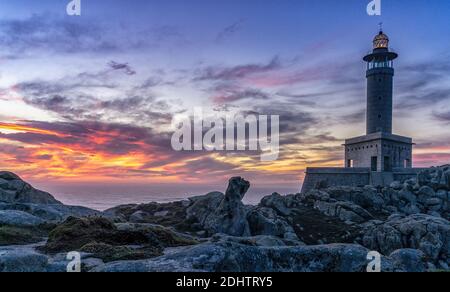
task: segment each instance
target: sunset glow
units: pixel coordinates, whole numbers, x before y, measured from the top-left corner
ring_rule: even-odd
[[[233,1],[211,4],[206,1],[193,1],[189,14],[184,14],[184,1],[171,1],[171,5],[158,1],[136,1],[126,7],[119,1],[89,1],[82,17],[70,17],[61,12],[62,5],[53,5],[56,1],[46,0],[40,5],[4,0],[0,6],[0,152],[1,169],[15,172],[27,179],[47,184],[51,181],[140,183],[197,184],[223,183],[231,176],[242,175],[256,185],[281,185],[299,189],[307,166],[343,166],[342,142],[345,138],[363,134],[365,130],[365,69],[362,57],[369,49],[379,21],[367,16],[356,0],[340,3],[332,14],[325,11],[327,5],[336,5],[335,1],[325,1],[307,8],[299,1],[286,1],[281,19],[274,1],[265,3],[255,12],[255,4]],[[414,1],[406,7],[387,2],[385,27],[400,58],[396,64],[394,129],[397,134],[414,137],[416,145],[414,156],[416,167],[444,164],[450,162],[450,54],[450,45],[443,35],[450,35],[447,16],[438,13],[450,7],[432,4],[416,18],[392,20],[388,13],[403,15],[416,12]],[[244,113],[279,115],[281,124],[280,159],[272,162],[261,162],[257,154],[249,152],[175,152],[170,145],[170,125],[174,114],[191,110],[196,105],[222,113],[232,110]],[[406,31],[406,27],[422,39],[411,38]],[[428,20],[431,15],[435,22],[430,30]]]

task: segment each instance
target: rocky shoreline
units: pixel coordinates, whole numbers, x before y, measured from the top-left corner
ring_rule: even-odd
[[[350,187],[317,188],[305,194],[280,195],[275,193],[262,199],[257,206],[245,206],[242,201],[251,184],[240,177],[231,178],[226,193],[215,192],[177,202],[160,204],[156,203],[120,206],[101,212],[82,207],[66,206],[54,199],[50,194],[37,190],[13,173],[0,171],[0,272],[65,272],[68,264],[67,252],[80,252],[83,271],[98,272],[146,272],[167,271],[194,272],[199,271],[218,272],[363,272],[367,269],[369,252],[376,251],[382,255],[381,270],[389,272],[417,272],[450,271],[450,165],[425,170],[414,179],[403,182],[395,182],[388,188],[375,188],[370,186]]]

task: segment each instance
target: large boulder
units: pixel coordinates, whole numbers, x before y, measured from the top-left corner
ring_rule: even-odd
[[[68,206],[56,204],[56,205],[29,204],[22,203],[0,203],[0,211],[19,211],[27,213],[31,215],[39,218],[47,222],[56,223],[63,221],[71,216],[79,217],[94,216],[99,215],[102,213],[88,208],[73,206]]]
[[[315,208],[324,214],[328,216],[336,217],[340,219],[345,222],[362,223],[374,219],[374,217],[367,211],[361,207],[353,203],[349,202],[332,202],[318,201],[314,203],[314,208]]]
[[[0,225],[17,226],[22,226],[20,227],[29,226],[38,226],[44,223],[45,221],[37,217],[32,215],[25,212],[12,210],[3,210],[5,211],[0,211]]]
[[[44,272],[47,270],[48,262],[48,258],[44,255],[40,254],[36,252],[31,249],[8,249],[4,250],[0,249],[0,272]]]
[[[230,179],[228,187],[224,197],[217,209],[206,218],[204,226],[205,229],[209,234],[222,233],[234,236],[250,236],[250,231],[247,219],[247,210],[242,201],[251,184],[240,177],[235,177]]]
[[[339,201],[351,202],[371,212],[376,211],[380,211],[385,204],[384,199],[382,195],[378,193],[376,188],[370,186],[362,187],[356,187],[340,186],[338,187],[331,187],[324,190],[323,191],[329,194],[329,198]]]
[[[55,253],[75,251],[79,251],[85,245],[93,243],[101,243],[118,246],[123,245],[135,245],[152,244],[151,240],[144,233],[136,231],[121,231],[108,219],[99,217],[81,218],[69,217],[69,218],[50,232],[49,237],[44,249],[46,252]]]
[[[396,250],[408,248],[421,250],[428,258],[434,262],[442,260],[448,263],[450,262],[450,223],[444,219],[422,214],[407,216],[391,216],[387,222],[370,224],[366,228],[364,232],[363,245],[370,249],[379,251],[385,254],[390,254]]]
[[[421,171],[417,177],[417,182],[419,186],[429,186],[436,190],[441,189],[450,190],[450,165],[445,165],[440,167],[435,167]]]
[[[255,236],[260,235],[268,235],[291,240],[299,240],[293,228],[284,217],[279,216],[275,210],[270,208],[264,207],[256,207],[248,213],[247,218],[249,225],[251,235]]]
[[[0,174],[0,202],[13,203],[23,203],[46,204],[63,204],[58,201],[52,196],[49,193],[38,190],[34,188],[29,184],[25,182],[18,176],[12,173],[2,171]]]
[[[200,226],[204,226],[207,219],[211,214],[215,212],[221,203],[224,199],[224,194],[219,192],[211,192],[206,195],[190,198],[191,203],[189,207],[187,208],[186,213],[186,219]]]
[[[393,252],[389,257],[393,262],[394,268],[399,269],[404,269],[409,272],[413,272],[416,273],[421,272],[425,272],[427,268],[425,264],[426,260],[425,254],[422,251],[413,249],[402,249]]]
[[[289,216],[292,211],[292,207],[294,206],[290,204],[291,202],[289,201],[290,197],[284,197],[277,193],[273,193],[271,196],[267,196],[262,199],[260,204],[263,208],[264,207],[270,208],[274,210],[279,214],[283,216]]]
[[[345,222],[354,223],[362,223],[374,219],[373,215],[363,208],[360,205],[369,206],[366,199],[358,199],[352,196],[356,193],[352,193],[351,190],[358,192],[363,190],[362,188],[358,188],[359,191],[353,188],[349,188],[347,189],[350,193],[344,192],[345,189],[335,188],[320,191],[316,189],[305,194],[301,194],[299,198],[305,204],[312,207],[327,216],[335,217]],[[353,203],[354,201],[359,202],[359,204]]]
[[[181,201],[165,203],[159,203],[153,202],[146,204],[135,204],[118,206],[107,210],[102,213],[102,215],[116,222],[148,223],[153,224],[175,227],[180,230],[184,231],[188,231],[192,229],[192,223],[182,218],[186,218],[186,210],[191,205],[191,201],[185,200],[186,201]]]
[[[0,246],[23,245],[42,242],[48,234],[48,230],[51,226],[46,227],[40,226],[36,227],[32,226],[10,226],[4,225],[0,227]]]
[[[284,247],[263,247],[233,242],[224,242],[203,244],[150,260],[114,262],[100,266],[92,271],[97,272],[159,272],[163,271],[170,272],[363,272],[367,270],[369,250],[359,245],[347,245],[343,244],[312,246]],[[382,257],[381,267],[383,271],[406,271],[406,267],[397,267],[395,270],[392,261],[388,258]]]

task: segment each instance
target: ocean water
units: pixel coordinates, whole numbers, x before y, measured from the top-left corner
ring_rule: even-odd
[[[58,200],[65,204],[69,205],[82,206],[102,211],[119,205],[130,204],[137,204],[155,202],[161,203],[177,201],[186,199],[190,197],[207,194],[212,191],[225,191],[224,186],[198,186],[172,185],[160,185],[154,186],[138,185],[132,186],[128,185],[106,185],[90,184],[76,185],[74,184],[44,185],[35,182],[35,187],[46,191],[50,193]],[[255,186],[249,190],[244,199],[244,204],[257,205],[262,198],[275,192],[285,195],[299,192],[300,186],[282,187],[261,187]]]

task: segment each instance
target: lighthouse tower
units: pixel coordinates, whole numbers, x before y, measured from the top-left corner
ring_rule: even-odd
[[[422,169],[412,167],[412,154],[413,142],[411,138],[393,134],[393,110],[394,62],[399,56],[389,48],[389,38],[381,29],[373,40],[373,51],[362,59],[367,63],[366,75],[367,83],[366,135],[345,140],[345,168],[327,167],[307,167],[301,193],[305,193],[319,187],[348,186],[361,186],[370,185],[378,187],[388,186],[394,181],[403,182],[408,179],[416,177]]]
[[[363,58],[367,65],[366,75],[367,83],[366,135],[345,140],[345,168],[327,167],[308,167],[306,173],[302,188],[302,194],[317,187],[348,186],[361,186],[370,185],[378,187],[388,186],[394,181],[402,182],[408,179],[416,177],[422,169],[412,167],[412,154],[413,142],[411,138],[393,134],[393,112],[394,62],[399,56],[389,48],[389,38],[381,29],[374,38],[372,52]]]
[[[394,73],[393,62],[398,56],[395,52],[390,52],[388,47],[389,43],[389,38],[381,30],[378,35],[374,38],[373,45],[373,52],[370,54],[364,57],[364,61],[367,62],[367,70],[366,74],[367,80],[367,134],[378,133],[376,132],[392,133],[393,96],[393,81]]]
[[[380,30],[373,40],[373,51],[362,59],[367,63],[366,79],[367,77],[367,98],[366,121],[366,135],[346,140],[345,145],[345,163],[347,168],[369,168],[373,172],[391,172],[412,167],[412,147],[413,143],[411,138],[393,135],[393,95],[394,73],[394,61],[399,55],[389,49],[389,38],[384,32]]]

